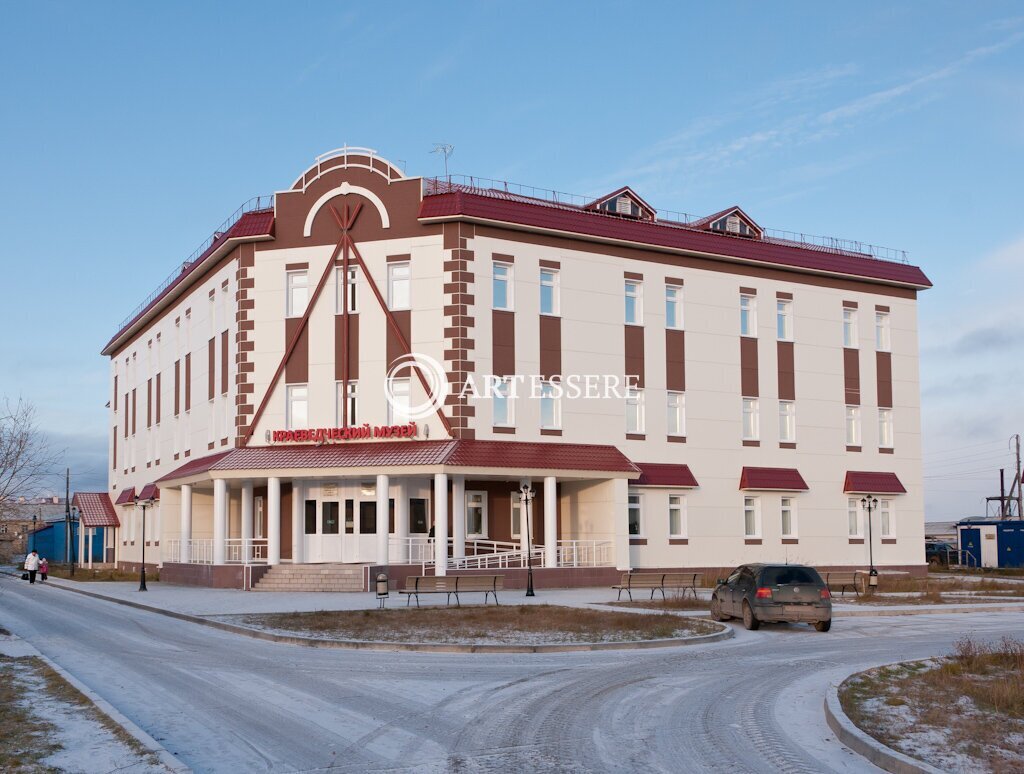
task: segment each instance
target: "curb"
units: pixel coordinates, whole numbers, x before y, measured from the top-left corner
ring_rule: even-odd
[[[891,610],[881,606],[877,609],[851,610],[833,610],[833,618],[848,617],[882,617],[928,615],[963,614],[1001,612],[1019,612],[1024,611],[1024,604],[1010,605],[995,605],[987,606],[983,603],[971,605],[950,606],[947,608],[911,609]]]
[[[897,751],[881,743],[863,731],[852,722],[842,709],[838,694],[839,685],[830,685],[824,701],[824,710],[828,726],[842,743],[878,767],[893,774],[944,774],[943,770],[936,768]],[[856,672],[848,676],[844,680],[860,673]]]
[[[163,609],[75,588],[59,583],[52,587],[110,602],[256,639],[315,648],[401,652],[472,653],[553,653],[664,648],[708,644],[732,638],[736,635],[733,627],[723,626],[721,631],[711,634],[685,638],[619,642],[548,644],[531,645],[415,643],[344,640],[324,640],[293,635],[283,635]]]

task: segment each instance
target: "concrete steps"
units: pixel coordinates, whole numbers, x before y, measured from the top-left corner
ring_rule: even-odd
[[[355,592],[364,591],[364,565],[316,564],[282,564],[271,567],[253,586],[253,591]]]

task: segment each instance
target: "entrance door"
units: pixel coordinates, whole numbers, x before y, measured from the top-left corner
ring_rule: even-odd
[[[1001,524],[998,528],[998,566],[1012,568],[1024,566],[1024,525],[1018,524]]]
[[[340,530],[340,503],[336,500],[329,500],[321,502],[321,513],[320,530],[321,546],[320,561],[327,562],[341,562],[343,556],[342,537]]]
[[[355,501],[352,499],[346,499],[343,504],[343,530],[341,552],[341,561],[347,563],[354,563],[359,560],[358,545],[358,537],[355,531]]]
[[[323,561],[322,542],[319,529],[318,510],[318,504],[316,500],[306,500],[304,504],[304,531],[303,560],[307,563],[317,563]]]
[[[973,558],[965,561],[972,567],[981,567],[981,533],[979,528],[961,528],[959,536],[960,550],[969,554]],[[964,561],[963,557],[960,561]]]

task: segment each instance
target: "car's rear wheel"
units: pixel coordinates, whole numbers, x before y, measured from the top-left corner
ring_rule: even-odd
[[[750,605],[748,602],[744,601],[743,606],[743,622],[746,629],[751,630],[757,630],[760,625],[760,621],[756,618]]]
[[[721,602],[717,595],[713,595],[710,606],[710,617],[715,621],[723,621],[728,619],[730,617],[723,614],[721,607]]]
[[[828,632],[831,627],[831,620],[824,621],[818,621],[813,624],[816,631],[821,632]]]

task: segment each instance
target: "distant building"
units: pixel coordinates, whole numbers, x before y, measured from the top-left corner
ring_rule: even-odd
[[[44,528],[50,519],[59,514],[62,519],[65,512],[64,499],[57,497],[42,497],[32,498],[20,497],[13,501],[0,505],[0,561],[19,561],[29,550],[29,537],[34,530]]]

